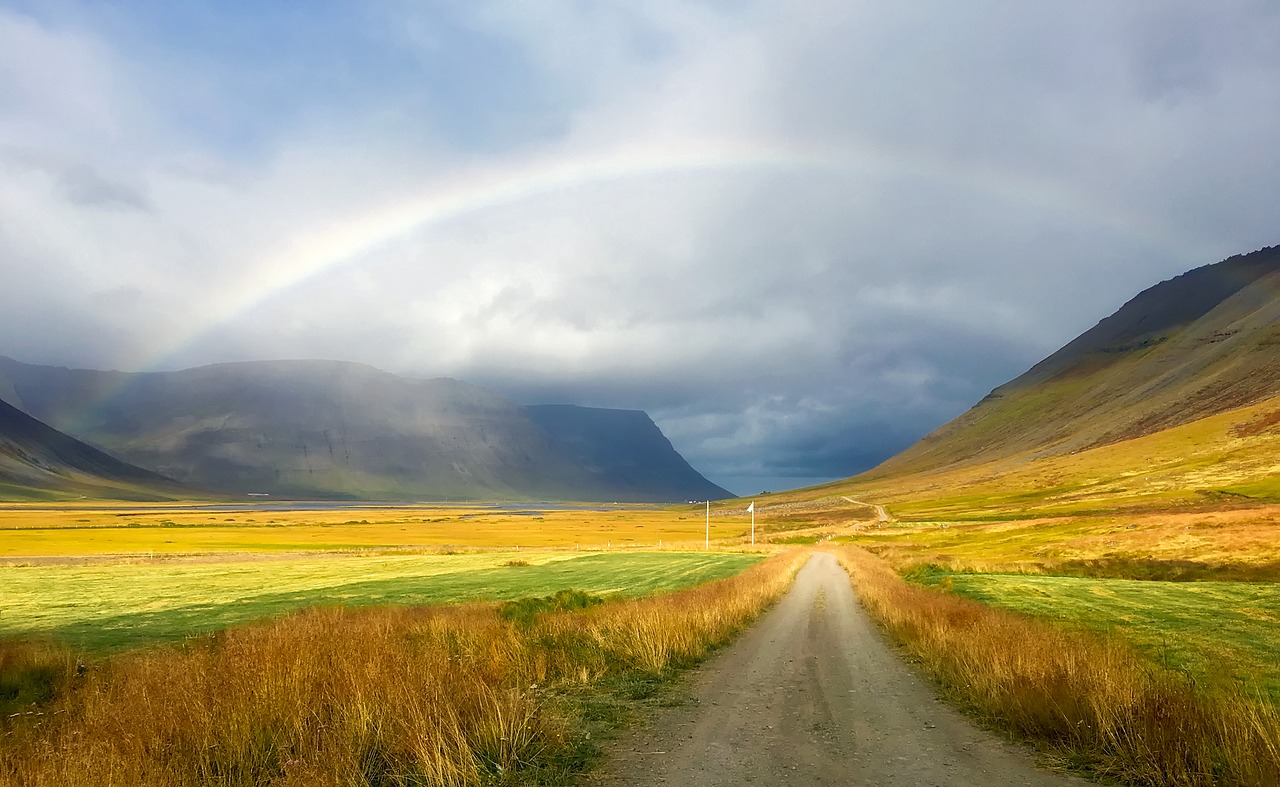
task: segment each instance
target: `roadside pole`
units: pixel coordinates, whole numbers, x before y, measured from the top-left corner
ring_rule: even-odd
[[[705,549],[707,551],[709,551],[709,499],[706,503],[706,526]]]
[[[751,545],[755,545],[755,516],[754,501],[752,501],[748,509],[751,514]]]

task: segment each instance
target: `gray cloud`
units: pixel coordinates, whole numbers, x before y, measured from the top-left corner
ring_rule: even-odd
[[[19,169],[31,171],[48,178],[60,197],[72,205],[116,209],[149,210],[149,202],[140,188],[127,184],[124,179],[107,176],[93,166],[82,161],[60,160],[54,156],[30,150],[0,149],[0,170],[13,174]]]
[[[526,400],[646,408],[698,468],[741,491],[854,473],[908,444],[1164,277],[1276,241],[1273,208],[1280,196],[1280,64],[1273,56],[1280,16],[1267,2],[1079,4],[819,2],[796,8],[763,3],[695,8],[674,1],[622,6],[496,0],[431,11],[389,0],[363,16],[305,23],[263,10],[262,36],[287,32],[288,51],[249,45],[237,63],[212,17],[183,40],[134,40],[75,3],[41,19],[0,10],[0,151],[24,152],[0,157],[1,326],[7,352],[28,360],[132,368],[272,357],[330,357],[364,361],[406,374],[468,378]],[[418,225],[393,219],[409,204],[425,205]]]

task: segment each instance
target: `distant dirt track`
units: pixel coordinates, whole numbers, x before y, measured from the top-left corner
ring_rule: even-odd
[[[587,782],[599,785],[870,785],[1003,787],[1007,785],[1067,787],[1087,782],[1036,768],[1027,752],[978,727],[939,701],[930,687],[901,662],[881,638],[854,597],[847,575],[830,554],[817,554],[799,574],[794,589],[749,632],[703,667],[693,681],[693,703],[662,711],[646,728],[627,734],[612,747],[604,767]]]
[[[847,496],[842,496],[842,499],[856,505],[860,505],[872,507],[875,511],[879,522],[886,522],[893,521],[884,505],[863,502]]]

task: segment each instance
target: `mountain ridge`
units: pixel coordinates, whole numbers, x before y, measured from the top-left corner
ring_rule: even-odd
[[[15,404],[34,416],[123,459],[182,480],[224,492],[367,499],[570,499],[650,502],[731,496],[689,467],[646,415],[642,417],[653,428],[633,448],[650,462],[667,463],[677,470],[658,476],[667,486],[637,484],[617,455],[609,468],[593,468],[519,404],[487,389],[449,378],[426,380],[403,377],[363,364],[321,360],[261,361],[214,364],[173,372],[125,373],[38,366],[0,357],[0,390],[18,398]]]
[[[1162,517],[1236,509],[1264,509],[1280,502],[1280,247],[1269,247],[1198,268],[1144,290],[1108,317],[911,446],[869,471],[822,485],[769,496],[761,508],[808,524],[863,526],[874,505],[884,506],[882,520],[945,527],[947,522],[1036,522],[1048,526],[1085,515],[1131,529],[1120,517]],[[945,550],[935,556],[941,562],[951,559]]]
[[[995,389],[965,413],[925,436],[922,440],[865,474],[869,478],[974,464],[1028,451],[1037,456],[1062,454],[1131,439],[1264,400],[1280,392],[1280,246],[1273,246],[1197,268],[1144,290],[1111,315],[1017,377]]]

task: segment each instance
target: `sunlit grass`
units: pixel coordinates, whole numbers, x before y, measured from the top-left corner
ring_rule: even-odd
[[[507,510],[481,507],[345,508],[327,511],[282,511],[216,512],[135,507],[43,509],[31,507],[0,510],[0,558],[18,559],[33,556],[133,555],[226,552],[317,551],[429,546],[606,548],[613,547],[701,546],[706,521],[698,506],[646,507],[625,509]],[[749,515],[712,517],[712,539],[741,538],[749,528]]]
[[[867,552],[845,547],[840,553],[867,610],[911,655],[953,700],[1000,728],[1031,739],[1054,751],[1065,763],[1140,785],[1275,785],[1280,779],[1280,710],[1246,687],[1229,684],[1205,685],[1144,656],[1120,640],[1012,612],[929,588],[909,584]]]
[[[1171,582],[1023,575],[948,573],[938,570],[920,578],[934,584],[942,584],[959,594],[994,606],[1117,636],[1137,645],[1155,664],[1184,671],[1198,680],[1213,683],[1236,682],[1267,691],[1275,702],[1280,700],[1280,585],[1273,583],[1210,582]]]
[[[1201,564],[1206,569],[1199,577],[1236,578],[1240,576],[1280,579],[1280,505],[1218,511],[1099,515],[985,522],[945,521],[899,524],[887,527],[866,526],[838,533],[837,540],[863,545],[899,566],[923,562],[938,563],[978,571],[1032,571],[1051,574],[1070,562],[1112,563],[1121,569],[1125,563],[1157,561]],[[1120,573],[1121,578],[1139,575]]]
[[[149,563],[0,567],[0,635],[46,633],[74,644],[95,649],[182,638],[315,604],[358,606],[381,604],[417,605],[541,595],[568,587],[600,594],[633,596],[668,591],[737,573],[760,559],[758,555],[734,553],[595,553],[521,551],[449,555],[378,555],[182,563]]]
[[[1280,396],[1265,401],[1138,438],[1060,454],[1036,450],[963,467],[914,473],[907,466],[890,475],[873,473],[810,490],[772,495],[759,501],[762,510],[821,497],[831,509],[856,508],[845,497],[887,504],[897,517],[907,520],[977,520],[1101,515],[1126,512],[1135,514],[1213,509],[1280,502],[1280,428],[1252,429],[1251,424],[1266,423],[1280,408]]]
[[[176,647],[148,648],[116,655],[77,674],[74,660],[47,646],[0,642],[0,672],[20,679],[31,699],[30,712],[0,716],[0,784],[15,785],[101,786],[250,785],[463,785],[565,782],[593,756],[584,710],[613,683],[630,680],[639,685],[665,678],[673,668],[692,664],[739,631],[784,591],[799,564],[795,555],[780,555],[740,575],[671,594],[506,620],[494,605],[314,610],[224,632]]]

